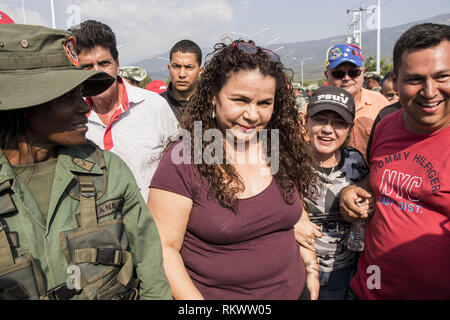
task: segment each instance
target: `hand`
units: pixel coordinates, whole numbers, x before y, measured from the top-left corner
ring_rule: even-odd
[[[372,194],[368,192],[364,189],[360,187],[356,186],[345,187],[341,192],[340,197],[340,210],[341,214],[346,221],[350,222],[354,222],[360,219],[366,219],[370,217],[374,213],[375,201]]]
[[[364,199],[360,198],[357,200],[357,203],[360,208],[363,212],[365,214],[361,217],[364,218],[369,218],[374,214],[375,208],[375,199],[372,195],[372,197],[368,199]]]
[[[300,219],[294,227],[295,237],[298,243],[304,247],[310,250],[314,250],[314,244],[315,238],[322,238],[322,233],[320,232],[321,228],[315,224],[308,220]]]

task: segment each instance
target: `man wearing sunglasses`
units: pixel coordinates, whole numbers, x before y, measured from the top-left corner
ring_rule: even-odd
[[[361,54],[361,49],[357,46],[346,44],[339,44],[328,49],[326,57],[326,69],[324,73],[329,86],[335,86],[340,87],[348,91],[354,97],[356,109],[354,127],[350,139],[349,146],[356,148],[364,155],[366,154],[367,145],[373,122],[380,110],[389,103],[387,99],[379,93],[374,91],[363,88],[364,78],[364,60]]]

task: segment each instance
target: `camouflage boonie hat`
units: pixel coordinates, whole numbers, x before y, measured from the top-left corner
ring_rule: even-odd
[[[125,67],[120,67],[119,70],[119,74],[121,77],[133,80],[139,82],[145,79],[147,75],[146,71],[142,68],[134,66],[129,66]]]
[[[109,88],[115,79],[103,72],[82,70],[75,49],[75,39],[71,33],[64,30],[52,29],[41,26],[14,24],[0,25],[0,110],[9,110],[25,108],[39,105],[55,99],[71,91],[83,83],[82,92],[84,96],[95,96]]]
[[[300,83],[294,82],[292,82],[292,86],[296,89],[301,90],[299,89],[303,89]]]
[[[374,72],[368,72],[364,73],[364,78],[373,78],[377,80],[380,80],[381,78],[381,77],[378,73]]]
[[[320,88],[319,87],[317,84],[312,84],[308,86],[307,87],[307,91],[314,91]]]

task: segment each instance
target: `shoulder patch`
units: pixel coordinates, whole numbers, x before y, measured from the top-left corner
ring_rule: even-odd
[[[92,162],[82,159],[78,157],[74,157],[72,160],[76,165],[88,171],[91,171],[95,164],[96,163]]]
[[[80,62],[75,50],[75,38],[72,36],[71,36],[64,42],[63,46],[67,56],[74,66],[80,67]]]

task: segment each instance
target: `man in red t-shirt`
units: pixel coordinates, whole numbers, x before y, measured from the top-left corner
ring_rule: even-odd
[[[346,220],[353,221],[358,218],[367,218],[366,207],[360,211],[355,202],[358,197],[369,198],[372,191],[376,201],[375,213],[367,225],[365,250],[360,257],[357,273],[350,284],[359,299],[450,299],[450,222],[450,149],[448,145],[450,138],[450,26],[426,23],[411,28],[402,35],[394,47],[394,89],[398,91],[400,102],[403,108],[387,116],[376,126],[370,159],[370,180],[360,186],[347,187],[341,193],[341,212]]]

